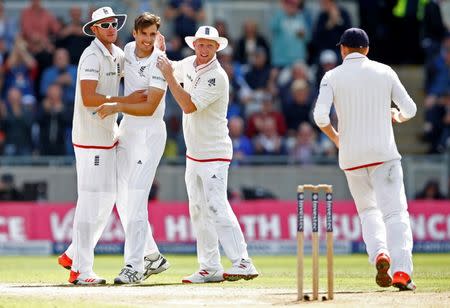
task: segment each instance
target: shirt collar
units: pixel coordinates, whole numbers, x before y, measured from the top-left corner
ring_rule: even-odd
[[[113,43],[112,46],[112,55],[109,51],[104,45],[98,38],[95,38],[93,42],[93,43],[97,45],[98,48],[102,51],[105,56],[109,56],[115,58],[114,45]]]
[[[195,66],[195,59],[193,64],[195,68],[196,73],[197,72],[198,72],[203,69],[209,66],[215,61],[217,60],[217,58],[215,54],[214,56],[208,63]]]
[[[366,56],[362,54],[357,52],[354,52],[349,54],[345,57],[344,61],[356,59],[367,59],[367,56]]]

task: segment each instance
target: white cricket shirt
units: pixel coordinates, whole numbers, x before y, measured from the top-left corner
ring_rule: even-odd
[[[167,87],[167,83],[160,70],[156,66],[158,56],[163,55],[162,51],[156,48],[153,51],[151,55],[145,58],[138,58],[135,53],[136,43],[134,42],[130,42],[125,46],[124,51],[125,56],[124,63],[124,94],[127,95],[137,90],[146,90],[150,87],[154,87],[166,91]],[[125,114],[124,115],[120,126],[133,125],[147,125],[151,123],[155,120],[163,120],[165,108],[165,94],[164,94],[157,108],[152,116],[136,116]]]
[[[314,120],[320,128],[330,124],[329,114],[332,103],[334,103],[338,119],[339,145],[339,164],[341,169],[348,169],[401,158],[396,146],[394,137],[390,109],[392,100],[406,118],[414,117],[417,107],[401,83],[396,73],[388,66],[378,62],[370,60],[365,56],[359,53],[351,53],[346,57],[341,65],[326,73],[321,82],[319,94],[314,111]]]
[[[118,115],[111,115],[104,119],[100,119],[98,115],[92,113],[96,107],[87,107],[83,105],[80,84],[80,80],[98,80],[96,92],[103,95],[118,96],[120,79],[123,66],[123,51],[118,47],[112,44],[112,55],[96,37],[84,51],[80,58],[78,67],[72,131],[72,139],[74,146],[88,148],[93,147],[106,148],[110,148],[114,146],[116,142],[116,135],[118,127],[116,121]]]
[[[197,109],[195,112],[188,114],[183,114],[183,130],[187,151],[186,156],[192,160],[203,161],[230,161],[232,157],[232,143],[228,133],[227,118],[226,118],[229,99],[229,82],[228,77],[216,58],[216,56],[207,64],[194,67],[195,56],[190,56],[178,62],[174,62],[175,76],[178,81],[183,83],[184,89],[190,94],[191,98]]]

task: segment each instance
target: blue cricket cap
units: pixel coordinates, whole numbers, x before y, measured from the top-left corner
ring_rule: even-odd
[[[345,30],[336,46],[342,45],[353,48],[364,48],[369,46],[369,38],[366,32],[363,30],[359,28],[350,28],[346,30]]]

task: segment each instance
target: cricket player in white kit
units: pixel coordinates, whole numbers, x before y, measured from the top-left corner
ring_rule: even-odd
[[[125,231],[125,245],[124,250],[125,266],[114,280],[115,284],[122,284],[139,283],[150,275],[162,272],[169,267],[169,263],[160,253],[154,240],[148,220],[148,197],[155,174],[166,144],[166,127],[163,119],[165,107],[165,95],[167,84],[161,72],[156,66],[158,56],[163,55],[162,51],[154,46],[160,24],[160,17],[146,12],[137,17],[134,24],[133,36],[136,40],[129,43],[124,47],[125,58],[124,69],[125,95],[143,89],[147,91],[148,98],[146,102],[137,104],[117,103],[106,103],[97,108],[98,115],[103,119],[119,112],[124,113],[119,129],[119,142],[117,151],[118,169],[118,196],[117,205]],[[144,251],[146,264],[144,269]]]
[[[195,55],[174,63],[175,71],[166,57],[159,57],[158,66],[163,74],[175,99],[183,111],[183,131],[187,149],[185,178],[189,201],[189,209],[192,223],[197,240],[197,253],[200,267],[198,271],[183,279],[182,283],[195,283],[216,282],[226,280],[252,279],[259,276],[248,255],[245,240],[236,217],[227,199],[227,184],[229,164],[232,158],[232,144],[228,132],[226,115],[229,97],[229,84],[228,77],[216,58],[216,52],[225,48],[228,42],[226,38],[220,37],[215,27],[201,26],[194,36],[185,37],[185,40],[189,47],[195,50]],[[233,265],[230,269],[224,271],[220,261],[219,242]],[[183,89],[179,83],[183,83]]]
[[[363,237],[371,263],[376,265],[377,271],[376,281],[379,286],[386,287],[393,285],[401,290],[414,290],[415,286],[411,279],[413,270],[412,255],[413,243],[403,179],[403,172],[393,133],[392,122],[402,123],[415,116],[416,106],[400,81],[396,73],[388,66],[368,59],[369,39],[363,29],[351,28],[344,32],[339,43],[343,62],[340,66],[326,73],[321,82],[320,89],[314,112],[314,120],[321,129],[339,148],[339,166],[344,171],[361,220]],[[336,107],[339,126],[339,133],[330,123],[329,113],[332,104]],[[399,109],[391,108],[392,100]]]
[[[116,174],[117,116],[112,116],[102,120],[92,113],[96,107],[106,102],[142,102],[146,100],[146,95],[141,91],[135,92],[125,97],[118,97],[119,84],[123,67],[123,51],[113,44],[117,38],[117,31],[122,27],[126,20],[126,15],[114,13],[110,7],[103,7],[93,12],[91,21],[84,25],[83,30],[85,34],[96,37],[81,55],[78,67],[73,122],[72,137],[76,159],[78,197],[74,220],[72,244],[70,250],[71,258],[64,254],[65,258],[60,257],[58,261],[71,261],[65,268],[71,268],[69,282],[76,284],[105,284],[105,279],[99,277],[93,272],[94,248],[106,224],[116,200],[117,189]]]

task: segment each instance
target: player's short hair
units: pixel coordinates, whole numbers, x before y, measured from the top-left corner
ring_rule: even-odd
[[[144,12],[135,19],[134,25],[134,29],[136,32],[141,31],[144,29],[153,25],[156,25],[157,29],[158,30],[159,30],[161,22],[161,18],[159,16],[152,14],[148,12]]]

